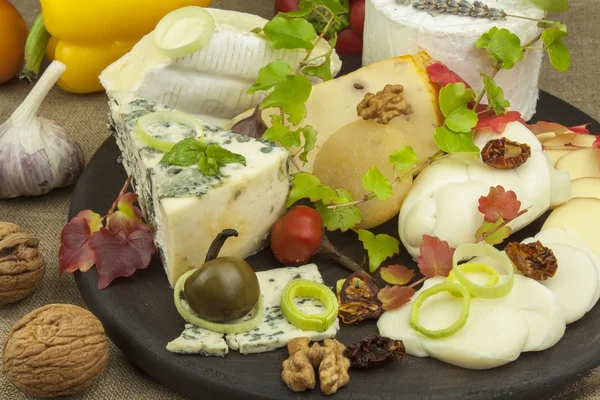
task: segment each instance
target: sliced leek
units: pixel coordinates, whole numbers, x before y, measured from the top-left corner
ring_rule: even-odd
[[[177,281],[174,290],[174,300],[177,311],[186,321],[201,328],[220,333],[229,334],[233,334],[247,332],[252,330],[259,326],[263,319],[264,310],[263,301],[263,296],[261,295],[255,308],[248,314],[244,317],[238,320],[225,323],[215,323],[201,318],[193,312],[185,301],[184,286],[186,279],[196,270],[191,270],[182,275]]]
[[[337,318],[338,312],[338,303],[335,294],[326,286],[320,283],[308,280],[296,279],[289,282],[283,290],[281,301],[281,309],[284,316],[291,324],[304,331],[313,331],[324,332],[334,323]],[[325,308],[324,314],[307,314],[298,309],[294,303],[295,297],[307,297],[316,299],[322,302]]]
[[[472,295],[481,298],[492,299],[504,297],[511,291],[514,283],[514,272],[513,265],[505,254],[486,243],[479,243],[475,244],[463,244],[456,249],[453,256],[453,268],[454,276],[461,284],[465,286]],[[477,284],[469,279],[465,274],[469,268],[478,268],[476,267],[468,267],[469,263],[465,264],[467,267],[461,267],[457,264],[464,259],[470,259],[476,257],[483,257],[485,256],[490,257],[498,262],[500,266],[506,270],[508,278],[491,286]]]
[[[195,6],[188,6],[172,11],[160,20],[153,33],[153,42],[156,48],[169,57],[174,58],[180,58],[196,52],[202,49],[210,40],[214,34],[216,29],[216,24],[211,14],[203,8]]]
[[[456,269],[460,269],[463,274],[468,273],[472,273],[479,272],[488,274],[489,278],[485,284],[488,287],[496,285],[499,281],[500,277],[499,273],[492,267],[488,265],[477,263],[466,263],[466,264],[457,265]],[[447,281],[456,283],[460,283],[456,277],[453,268],[450,272],[446,280]],[[477,297],[472,294],[471,292],[471,297]],[[459,296],[453,293],[455,297]]]
[[[419,295],[412,303],[410,325],[418,332],[432,339],[438,339],[450,336],[459,331],[466,323],[468,319],[470,303],[471,298],[469,292],[465,286],[458,283],[445,281],[423,291]],[[451,325],[446,328],[435,330],[428,329],[421,325],[419,321],[419,309],[428,298],[443,292],[448,292],[457,295],[462,298],[462,304],[461,313],[458,319]]]
[[[141,116],[137,121],[137,130],[141,140],[147,145],[155,149],[166,153],[172,149],[175,143],[160,140],[152,136],[148,132],[148,126],[159,123],[178,123],[190,127],[195,133],[195,137],[198,138],[202,137],[203,129],[200,121],[190,115],[184,113],[172,111],[158,111]]]

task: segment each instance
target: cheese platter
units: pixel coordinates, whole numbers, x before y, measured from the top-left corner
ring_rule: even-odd
[[[98,80],[107,96],[109,137],[85,168],[66,176],[72,183],[80,173],[68,219],[60,235],[59,272],[73,273],[87,305],[103,324],[109,337],[144,371],[187,397],[281,398],[305,391],[306,398],[341,395],[347,398],[394,397],[400,390],[407,398],[546,398],[599,364],[600,353],[593,350],[599,331],[592,322],[600,295],[600,243],[594,229],[600,215],[597,185],[600,171],[600,126],[588,116],[536,87],[543,52],[557,72],[566,72],[571,64],[566,25],[548,15],[568,11],[567,0],[505,0],[494,3],[460,0],[301,0],[268,20],[250,14],[188,5],[165,14],[151,31],[100,73]],[[18,140],[22,109],[39,103],[65,71],[65,64],[53,60],[24,104],[6,123],[8,138]],[[348,33],[365,45],[362,54],[337,55]],[[17,197],[24,188],[17,179],[7,195]]]

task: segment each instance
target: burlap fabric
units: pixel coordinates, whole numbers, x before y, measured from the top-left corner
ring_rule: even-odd
[[[66,221],[72,189],[55,190],[45,197],[0,201],[0,221],[10,221],[41,237],[41,247],[48,264],[46,274],[40,288],[32,295],[18,304],[0,307],[0,340],[4,340],[11,326],[25,314],[41,306],[51,303],[68,303],[84,306],[82,299],[71,276],[59,278],[57,265],[60,231]],[[596,119],[600,119],[600,88],[598,70],[600,63],[600,9],[598,0],[571,0],[572,10],[563,17],[569,26],[568,44],[572,51],[573,65],[568,74],[558,74],[545,63],[540,86],[545,90],[579,107]],[[56,121],[65,127],[83,147],[88,161],[108,135],[106,124],[107,107],[105,94],[81,95],[72,95],[55,88],[49,95],[41,107],[40,114]],[[82,394],[72,397],[76,399],[180,399],[178,395],[147,376],[127,360],[115,346],[111,345],[109,365],[96,384]],[[24,98],[31,86],[16,80],[0,86],[0,121],[4,121]],[[567,389],[561,398],[593,399],[600,398],[600,370]],[[268,18],[271,14],[273,0],[214,0],[214,6],[260,14]],[[11,0],[30,23],[39,11],[38,0]],[[27,398],[0,375],[0,400],[14,400]]]

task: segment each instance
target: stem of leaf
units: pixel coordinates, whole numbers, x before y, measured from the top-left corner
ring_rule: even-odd
[[[481,102],[486,92],[485,87],[484,87],[477,97],[475,104],[472,109],[475,111]],[[493,80],[494,79],[496,75],[497,75],[501,68],[502,67],[495,67],[495,68],[490,76]]]
[[[476,240],[475,243],[478,243],[485,240],[487,237],[495,233],[507,225],[512,221],[517,218],[523,215],[529,211],[529,208],[522,210],[511,220],[505,220],[499,225],[490,231],[485,233],[483,233],[482,237]]]
[[[318,44],[324,37],[329,29],[330,29],[334,22],[334,18],[332,17],[331,17],[318,38],[316,40],[313,46],[313,49],[310,49],[307,53],[305,57],[300,63],[296,71],[296,75],[299,75],[304,67],[305,66],[309,63],[310,57],[311,56],[314,49]]]
[[[561,146],[543,146],[544,150],[549,150],[547,149],[554,150],[560,150],[579,149],[585,149],[590,147],[585,146],[575,145],[571,143],[569,143]]]
[[[425,276],[424,277],[413,283],[409,286],[407,287],[412,288],[413,288],[418,285],[424,282],[429,278]]]
[[[537,22],[548,23],[554,23],[555,21],[548,20],[544,19],[540,19],[528,17],[520,15],[518,15],[506,14],[506,17],[510,17],[519,19],[523,19]]]
[[[127,190],[128,187],[131,182],[132,178],[131,176],[128,176],[127,180],[125,181],[124,185],[119,193],[118,197],[116,198],[106,216],[110,216],[116,210],[118,203],[119,198],[124,195]]]
[[[296,168],[298,172],[302,172],[302,170],[296,159],[292,156],[290,159],[295,168]]]
[[[540,34],[533,39],[526,43],[522,46],[523,50],[525,50],[528,48],[529,48],[539,40],[541,39],[542,35]]]
[[[523,47],[523,50],[534,50],[545,51],[545,48],[543,47]]]

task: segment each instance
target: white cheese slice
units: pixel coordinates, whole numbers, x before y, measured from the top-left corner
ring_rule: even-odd
[[[172,286],[185,271],[202,266],[209,247],[216,235],[224,229],[236,229],[240,236],[227,240],[220,254],[245,258],[261,250],[266,244],[266,238],[272,225],[284,212],[289,189],[288,162],[289,152],[264,140],[257,140],[228,131],[207,123],[203,123],[203,140],[208,143],[215,143],[246,158],[246,166],[238,163],[221,166],[219,175],[212,177],[204,176],[196,165],[188,167],[166,166],[159,163],[164,153],[154,150],[141,141],[136,129],[136,119],[150,112],[169,109],[127,93],[110,92],[111,122],[113,126],[117,143],[122,153],[123,164],[128,174],[133,177],[133,184],[146,219],[155,229],[155,241],[160,252],[169,281]],[[194,135],[191,129],[175,123],[150,125],[149,134],[159,139],[174,142]]]
[[[174,353],[187,354],[196,354],[204,356],[224,356],[228,353],[229,348],[224,338],[224,334],[218,333],[203,329],[191,324],[186,324],[185,329],[180,336],[167,344],[167,350]]]
[[[366,0],[365,12],[363,65],[398,56],[415,53],[424,50],[434,59],[444,63],[457,73],[478,91],[483,87],[480,73],[491,74],[492,68],[487,53],[483,50],[476,49],[475,43],[480,36],[494,26],[508,29],[520,37],[523,44],[533,39],[541,32],[535,21],[512,18],[508,18],[504,21],[493,21],[483,18],[478,19],[446,14],[439,15],[418,10],[412,7],[412,2],[397,0]],[[505,96],[511,103],[511,108],[520,112],[527,121],[535,112],[538,95],[538,83],[543,53],[538,51],[528,51],[520,62],[511,70],[505,70],[497,76],[497,82],[504,90]],[[502,7],[506,12],[536,19],[545,17],[543,11],[527,2],[519,0],[496,0],[484,2],[491,7]]]
[[[100,76],[101,83],[106,90],[132,92],[140,97],[193,114],[204,120],[221,126],[236,115],[256,105],[265,93],[246,94],[247,91],[257,79],[259,70],[270,62],[279,59],[287,60],[294,70],[305,56],[305,51],[301,50],[272,49],[263,36],[251,33],[254,28],[261,28],[269,21],[258,16],[235,11],[206,8],[216,22],[216,31],[208,44],[197,52],[179,59],[172,59],[156,49],[153,43],[152,32],[146,36],[127,54],[105,69]],[[312,55],[317,58],[310,65],[319,65],[323,59],[318,57],[328,52],[330,48],[326,41],[320,41]],[[334,51],[332,57],[331,72],[335,76],[341,68],[341,61]],[[317,83],[320,79],[316,78],[312,82]]]

